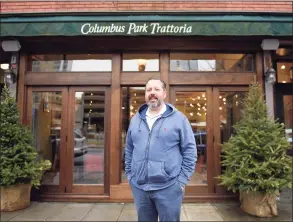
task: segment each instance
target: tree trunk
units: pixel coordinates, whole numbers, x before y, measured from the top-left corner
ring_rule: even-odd
[[[30,199],[31,185],[29,184],[17,184],[19,185],[15,185],[7,187],[1,187],[1,211],[13,211],[22,209],[27,208],[30,204]]]
[[[277,208],[276,198],[278,194],[271,195],[260,192],[250,192],[240,191],[240,197],[241,209],[246,213],[260,217],[271,217],[276,216],[278,215]]]

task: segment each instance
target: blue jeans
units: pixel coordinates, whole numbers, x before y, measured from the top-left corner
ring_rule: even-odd
[[[160,221],[180,221],[181,206],[183,201],[184,193],[181,188],[178,182],[175,183],[169,187],[160,190],[150,191],[144,191],[135,187],[130,181],[130,184],[134,198],[134,200],[138,216],[138,221],[158,221],[158,216]]]

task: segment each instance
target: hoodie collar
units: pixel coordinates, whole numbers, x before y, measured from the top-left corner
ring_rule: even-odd
[[[168,103],[165,103],[166,107],[166,111],[162,114],[162,117],[166,117],[176,112],[177,110],[174,106]],[[147,104],[143,104],[138,110],[138,114],[140,118],[145,119],[146,119],[146,113],[148,109],[148,105]]]

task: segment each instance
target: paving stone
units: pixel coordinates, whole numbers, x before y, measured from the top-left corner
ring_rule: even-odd
[[[268,218],[262,218],[251,215],[248,214],[241,210],[239,203],[238,206],[224,205],[214,205],[215,208],[219,214],[220,214],[224,221],[292,221],[292,210],[291,206],[287,206],[285,209],[285,206],[278,206],[278,214],[280,214],[276,217]]]
[[[21,214],[18,215],[12,219],[10,220],[13,221],[43,221],[52,216],[52,215],[56,215],[61,209],[67,205],[67,203],[60,203],[46,202],[42,202],[44,203],[39,203],[31,207],[25,211]]]
[[[184,209],[186,213],[187,221],[223,221],[222,217],[218,214],[214,207],[210,204],[206,204],[202,205],[198,204],[185,204],[184,207]]]
[[[19,215],[24,213],[27,210],[33,206],[39,203],[35,202],[31,202],[30,206],[28,208],[21,210],[10,212],[1,212],[0,221],[8,221]]]
[[[117,221],[123,209],[123,204],[118,204],[114,203],[110,204],[102,204],[98,203],[100,204],[95,204],[93,208],[89,212],[82,220],[83,221]]]
[[[70,203],[61,209],[58,213],[51,217],[45,220],[48,221],[81,221],[90,211],[94,206],[94,204],[75,203]]]

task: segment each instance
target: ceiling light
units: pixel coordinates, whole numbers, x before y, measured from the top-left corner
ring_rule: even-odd
[[[1,64],[1,69],[6,70],[10,69],[9,68],[9,64]]]
[[[283,66],[282,64],[281,69],[285,69],[286,68],[284,64]]]

